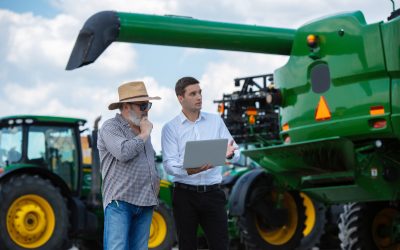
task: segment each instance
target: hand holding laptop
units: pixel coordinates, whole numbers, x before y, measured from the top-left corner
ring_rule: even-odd
[[[187,168],[186,170],[189,176],[190,175],[191,175],[199,173],[207,170],[213,167],[213,166],[209,164],[206,164],[202,166],[197,168]]]

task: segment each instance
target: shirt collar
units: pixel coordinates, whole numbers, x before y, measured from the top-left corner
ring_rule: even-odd
[[[129,125],[128,121],[124,119],[120,113],[117,113],[115,117],[120,124],[124,126],[129,126]]]
[[[182,125],[185,121],[191,122],[187,119],[187,118],[183,112],[182,110],[179,115],[179,118]],[[201,120],[201,119],[205,119],[205,115],[204,113],[200,111],[200,113],[199,117],[195,122],[195,123]]]

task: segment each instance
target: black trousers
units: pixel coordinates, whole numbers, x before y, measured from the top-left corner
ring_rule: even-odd
[[[199,192],[175,187],[173,191],[173,212],[178,235],[178,244],[180,250],[197,250],[197,231],[198,225],[201,225],[207,239],[208,245],[210,250],[228,250],[228,232],[226,204],[226,197],[224,192],[220,189],[213,190],[208,192]]]

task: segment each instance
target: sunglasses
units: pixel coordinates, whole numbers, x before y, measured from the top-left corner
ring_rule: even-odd
[[[150,110],[151,106],[152,108],[152,103],[150,102],[146,102],[142,103],[130,103],[134,105],[139,106],[140,110],[141,111]]]

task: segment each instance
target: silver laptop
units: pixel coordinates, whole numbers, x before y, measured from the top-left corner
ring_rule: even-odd
[[[228,143],[228,139],[216,139],[212,140],[206,140],[190,141],[186,142],[184,158],[183,168],[196,168],[201,166],[205,164],[210,164],[213,166],[219,166],[225,164],[226,152]]]

